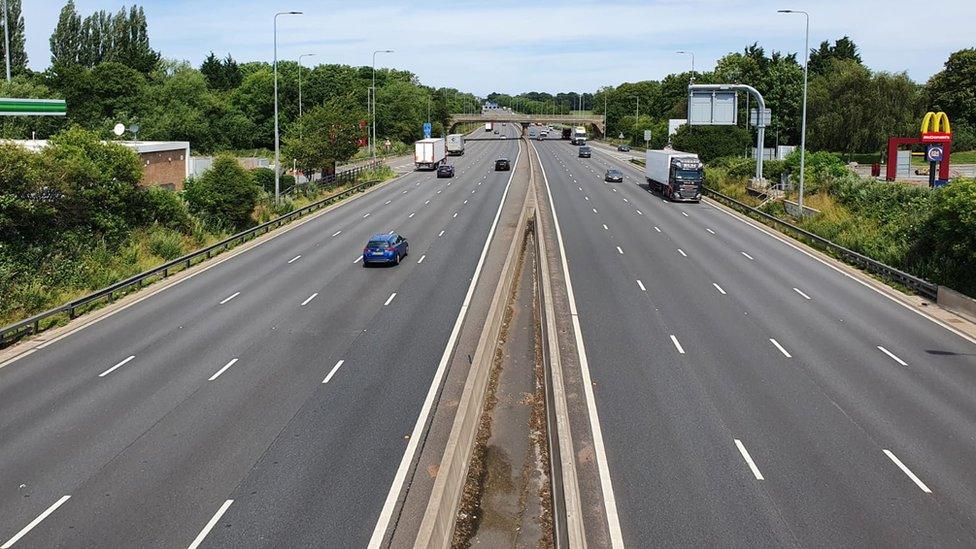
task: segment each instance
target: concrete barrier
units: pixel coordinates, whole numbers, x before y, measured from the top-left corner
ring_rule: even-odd
[[[938,305],[948,309],[972,322],[976,322],[976,300],[944,286],[938,286],[937,301]]]
[[[451,546],[457,511],[467,476],[467,472],[484,407],[486,391],[495,351],[515,277],[516,268],[530,218],[534,216],[535,207],[534,194],[527,192],[519,216],[514,238],[509,248],[502,270],[501,278],[492,298],[481,336],[478,341],[454,420],[415,542],[414,548],[447,548]]]

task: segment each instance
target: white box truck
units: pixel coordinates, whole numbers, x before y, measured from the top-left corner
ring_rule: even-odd
[[[484,131],[487,132],[488,132],[492,131],[493,127],[491,122],[486,122],[484,127]]]
[[[425,169],[434,170],[445,160],[446,154],[445,140],[442,138],[427,138],[415,142],[415,166],[417,170]]]
[[[448,156],[459,156],[464,155],[465,146],[464,142],[464,138],[462,134],[449,134],[447,137],[446,148]]]
[[[670,200],[700,202],[704,176],[703,165],[696,154],[672,150],[647,150],[645,157],[645,174],[650,190],[659,192]]]

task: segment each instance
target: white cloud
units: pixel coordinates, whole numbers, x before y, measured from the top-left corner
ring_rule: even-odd
[[[275,8],[304,10],[305,16],[279,18],[279,58],[293,59],[300,53],[317,53],[316,61],[369,65],[371,50],[393,48],[396,53],[379,57],[377,63],[414,71],[424,83],[452,86],[476,92],[538,90],[592,90],[606,83],[660,78],[669,73],[688,69],[689,58],[673,53],[678,49],[695,50],[698,70],[708,70],[719,56],[756,42],[769,50],[798,51],[803,49],[803,16],[775,14],[778,8],[806,9],[811,12],[811,46],[849,34],[860,47],[865,62],[875,70],[906,71],[920,82],[939,70],[950,52],[973,45],[969,27],[976,18],[976,2],[949,0],[941,3],[936,21],[923,20],[917,3],[886,0],[762,1],[757,2],[705,0],[676,1],[536,2],[531,4],[506,1],[403,4],[377,1],[324,3],[302,0],[269,4],[253,0],[200,2],[151,0],[144,2],[153,45],[167,57],[199,62],[211,49],[221,55],[230,51],[239,60],[272,59],[272,16]],[[55,25],[61,2],[25,2],[29,53],[34,69],[48,66],[48,38]],[[96,9],[118,10],[119,5],[95,0],[79,0],[77,9],[84,14]]]

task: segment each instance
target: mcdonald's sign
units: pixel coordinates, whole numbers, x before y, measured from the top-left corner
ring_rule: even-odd
[[[951,129],[947,115],[943,111],[931,112],[926,113],[922,121],[920,132],[920,137],[923,143],[938,142],[945,142],[951,140]]]

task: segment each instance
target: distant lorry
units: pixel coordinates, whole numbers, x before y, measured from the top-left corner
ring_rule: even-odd
[[[574,128],[573,127],[570,139],[573,145],[584,145],[586,142],[587,136],[585,128],[581,126],[578,126]]]
[[[425,169],[434,170],[445,161],[446,153],[445,140],[442,138],[429,138],[420,140],[415,143],[415,166],[417,170]]]
[[[566,128],[562,128],[561,133],[561,139],[566,140],[571,139],[573,131],[573,129],[568,127]]]
[[[464,139],[462,134],[450,134],[447,136],[446,147],[447,155],[452,156],[459,156],[464,155],[465,146]]]
[[[696,154],[672,150],[647,150],[645,156],[645,174],[650,190],[659,192],[664,196],[672,200],[700,202],[704,176],[703,165]]]
[[[484,127],[484,131],[488,132],[492,131],[493,127],[492,123],[490,122],[486,122]]]

